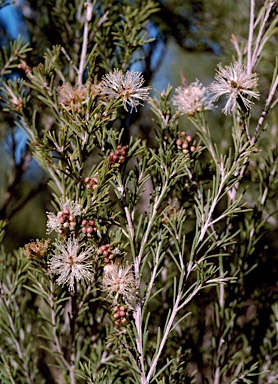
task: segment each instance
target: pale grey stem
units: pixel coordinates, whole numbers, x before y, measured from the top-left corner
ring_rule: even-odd
[[[135,277],[140,277],[140,265],[143,255],[153,223],[154,218],[156,217],[156,213],[161,200],[164,196],[168,183],[166,182],[162,189],[160,196],[156,198],[153,209],[152,213],[152,217],[151,217],[147,228],[142,241],[140,251],[136,257],[134,261],[134,267]],[[145,375],[144,363],[143,354],[143,347],[142,324],[142,312],[141,303],[142,302],[138,301],[134,313],[135,324],[138,336],[136,340],[137,349],[139,354],[139,359],[141,367],[141,384],[147,384],[148,382]]]
[[[50,290],[51,294],[50,295],[46,292],[45,291],[41,284],[38,283],[42,290],[47,296],[49,301],[49,305],[51,312],[51,322],[55,344],[58,355],[66,369],[67,369],[70,373],[71,369],[70,365],[64,357],[63,354],[59,339],[57,335],[57,327],[55,314],[54,305],[53,295],[54,289],[54,285],[52,281],[50,281]]]
[[[269,38],[262,39],[263,33],[267,22],[271,11],[274,4],[274,2],[270,2],[267,9],[264,19],[260,27],[258,35],[256,40],[256,44],[254,50],[251,63],[251,68],[255,68],[254,67],[256,64],[258,58],[264,46],[268,39]]]
[[[143,384],[148,384],[150,381],[154,372],[159,358],[167,340],[170,333],[172,329],[172,326],[179,308],[179,303],[181,299],[182,292],[179,292],[176,299],[171,316],[170,317],[166,328],[163,334],[162,340],[161,340],[159,348],[155,357],[151,365],[147,376],[145,381],[141,383]]]
[[[224,292],[225,294],[224,288],[224,284],[218,284],[220,285],[219,288],[220,292],[219,297],[219,305],[222,311],[223,309],[224,311]],[[219,271],[219,275],[220,277],[224,275],[223,267],[222,263],[221,263]]]
[[[261,128],[261,127],[268,112],[270,108],[271,104],[273,98],[278,85],[278,74],[270,90],[268,97],[266,101],[265,106],[262,112],[257,125],[255,131],[254,135],[251,140],[251,144],[254,144],[256,141],[259,135]]]
[[[85,3],[86,7],[86,13],[84,26],[83,41],[81,54],[80,63],[78,71],[78,86],[80,87],[82,84],[83,75],[85,67],[86,58],[88,42],[89,26],[92,16],[93,4],[92,6],[91,0],[89,0]]]
[[[223,186],[224,188],[224,180],[222,180],[220,184],[218,192],[212,202],[206,221],[203,223],[200,235],[196,244],[196,248],[202,241],[208,228],[214,223],[216,222],[214,220],[212,223],[211,218],[213,213],[218,202],[220,195],[221,197]]]
[[[215,372],[214,380],[213,384],[219,384],[220,382],[220,374],[221,368],[219,364],[219,356],[221,351],[222,345],[224,341],[222,338],[220,338],[218,346],[217,355],[216,367]]]
[[[11,384],[16,384],[11,375],[10,369],[5,359],[4,362],[4,366],[11,382]]]
[[[128,237],[130,237],[130,241],[133,242],[134,238],[134,231],[132,217],[128,208],[125,203],[124,205],[124,209],[128,225],[129,234]],[[125,202],[125,194],[124,187],[119,177],[118,182],[118,191],[119,191],[122,198]]]
[[[252,47],[253,41],[254,23],[254,14],[255,2],[256,1],[252,0],[250,2],[250,13],[249,32],[248,40],[247,53],[247,72],[249,75],[252,71]]]
[[[46,167],[47,169],[47,171],[51,177],[54,182],[55,180],[55,184],[62,196],[64,194],[64,190],[59,180],[58,176],[55,175],[55,171],[50,167]]]
[[[238,57],[238,60],[241,64],[242,60],[242,53],[239,46],[238,42],[235,35],[233,33],[232,36],[231,41],[237,53]]]
[[[221,368],[219,364],[219,355],[220,357],[223,341],[222,337],[221,339],[220,337],[218,348],[217,350],[216,365],[214,380],[214,384],[219,384],[220,374],[220,368]],[[220,284],[219,289],[219,304],[222,314],[224,310],[224,295],[225,293],[224,288],[224,284]],[[221,261],[220,264],[219,276],[222,276],[224,272],[223,271],[223,266]]]
[[[207,143],[206,144],[209,151],[217,167],[218,165],[218,158],[213,146],[211,142],[211,139],[210,132],[207,130],[205,125],[203,125],[202,124],[201,129],[205,135],[209,138],[209,142]]]
[[[145,233],[141,243],[141,245],[139,253],[137,257],[138,257],[139,264],[140,266],[141,259],[147,243],[148,241],[149,235],[153,225],[153,222],[156,216],[157,212],[157,210],[161,202],[164,197],[165,192],[168,186],[168,178],[167,176],[167,180],[162,189],[160,192],[159,197],[156,198],[155,201],[153,208],[152,215],[149,221],[148,226]],[[167,170],[164,171],[167,172]]]
[[[74,369],[74,365],[70,365],[70,384],[75,384],[75,380]]]
[[[128,226],[130,234],[132,241],[134,238],[134,232],[132,220],[129,210],[125,205],[124,209],[126,216],[128,224]]]
[[[155,257],[155,261],[151,276],[151,278],[147,288],[145,298],[145,302],[147,303],[149,297],[154,284],[155,279],[158,267],[159,255],[160,257],[161,250],[163,243],[162,241],[161,241],[158,246]]]
[[[133,315],[137,332],[136,342],[137,350],[139,355],[141,379],[141,384],[145,384],[147,383],[146,378],[144,365],[143,348],[142,324],[142,311],[141,304],[139,301],[136,306],[136,308]]]
[[[198,292],[202,287],[202,285],[198,285],[194,290],[181,305],[179,305],[182,297],[182,291],[178,293],[173,309],[162,338],[159,348],[155,357],[151,365],[147,376],[145,381],[141,383],[144,384],[148,384],[150,381],[155,370],[158,361],[163,350],[170,333],[174,328],[173,324],[176,316],[179,311],[186,305],[191,301],[191,300]]]
[[[72,60],[66,51],[64,47],[61,47],[61,50],[62,52],[65,56],[68,61],[72,66],[72,67],[77,74],[78,74],[78,69],[74,64]]]
[[[138,296],[136,301],[137,301],[136,307],[133,314],[134,319],[138,337],[136,337],[136,342],[137,350],[139,355],[140,367],[141,367],[140,372],[143,384],[145,378],[145,374],[143,354],[143,348],[142,325],[142,312],[140,296],[140,260],[137,256],[133,255],[134,257],[134,270],[136,285],[136,291]],[[133,226],[132,217],[129,210],[125,204],[124,208],[127,221],[128,225],[128,228],[130,243],[133,243],[134,237],[134,230]],[[118,182],[118,189],[122,197],[125,198],[124,193],[124,187],[119,179]]]

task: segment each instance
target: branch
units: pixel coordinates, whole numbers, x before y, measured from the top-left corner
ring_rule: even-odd
[[[264,108],[259,119],[254,135],[251,140],[251,144],[254,144],[256,141],[260,133],[262,124],[263,124],[265,118],[270,109],[272,100],[273,98],[278,85],[278,74],[271,88]]]
[[[78,86],[80,87],[82,84],[83,75],[85,67],[86,58],[88,42],[89,26],[89,22],[91,21],[92,15],[93,6],[91,2],[91,0],[88,0],[85,4],[87,8],[86,11],[85,21],[84,28],[83,41],[81,55],[80,63],[78,73]]]

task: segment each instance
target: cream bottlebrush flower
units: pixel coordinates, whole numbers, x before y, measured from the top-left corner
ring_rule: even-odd
[[[207,88],[205,87],[197,80],[189,85],[187,85],[178,87],[175,91],[175,94],[172,101],[173,105],[177,107],[179,112],[183,114],[189,115],[193,115],[197,112],[200,112],[204,110],[209,110],[213,109],[213,101],[209,100],[208,95]]]
[[[103,291],[108,292],[107,299],[112,301],[113,305],[118,304],[120,298],[122,298],[126,304],[130,306],[130,304],[135,297],[135,281],[131,266],[127,264],[125,267],[117,264],[107,264],[104,268],[104,275],[103,279],[102,284]]]
[[[119,98],[122,99],[123,104],[124,108],[128,111],[128,104],[131,108],[131,112],[133,108],[137,111],[137,106],[142,104],[141,100],[146,100],[148,97],[150,87],[142,87],[144,80],[141,72],[133,72],[127,71],[125,75],[122,70],[115,69],[114,71],[104,76],[100,85],[101,94],[109,99]]]
[[[75,226],[75,216],[81,215],[83,211],[81,205],[69,199],[62,198],[60,199],[61,205],[61,211],[58,212],[56,216],[53,212],[47,212],[48,221],[47,222],[47,232],[48,234],[53,231],[60,232],[62,228],[71,227]]]
[[[80,282],[83,284],[93,281],[94,277],[92,270],[92,256],[95,251],[94,247],[87,246],[85,243],[79,243],[76,238],[69,238],[67,242],[57,241],[54,244],[53,256],[48,260],[49,272],[54,275],[58,275],[57,284],[64,286],[65,284],[69,286],[69,291],[74,291],[74,282]]]
[[[226,94],[228,99],[226,105],[222,110],[224,114],[230,114],[232,110],[234,110],[237,104],[237,103],[246,110],[250,109],[252,103],[248,97],[253,98],[259,99],[259,94],[256,89],[257,87],[257,74],[248,74],[244,65],[239,63],[240,62],[236,62],[228,66],[222,67],[221,63],[218,64],[218,68],[217,72],[215,76],[215,81],[210,85],[209,90],[215,95],[212,97],[212,101],[216,101],[222,95]]]

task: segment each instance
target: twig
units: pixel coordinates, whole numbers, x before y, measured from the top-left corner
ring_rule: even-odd
[[[278,74],[270,90],[268,97],[266,101],[265,106],[262,112],[255,130],[255,132],[251,140],[251,144],[254,144],[256,141],[260,133],[261,127],[268,112],[271,106],[271,103],[274,96],[276,90],[278,86]]]
[[[247,74],[251,74],[252,70],[252,47],[253,41],[254,23],[254,12],[255,4],[254,0],[251,0],[250,3],[250,14],[249,33],[248,39],[247,56]]]
[[[72,66],[72,67],[77,74],[79,73],[78,70],[78,69],[74,64],[72,60],[66,51],[64,47],[61,47],[61,50],[62,52],[65,56],[68,61]]]
[[[156,276],[157,271],[159,264],[159,256],[160,256],[163,244],[163,240],[162,242],[161,240],[157,248],[155,257],[155,261],[151,275],[150,281],[146,290],[146,293],[144,302],[147,303],[151,292],[153,287]]]
[[[76,351],[75,350],[76,346],[75,337],[76,336],[75,331],[75,327],[77,315],[76,298],[76,290],[74,290],[71,294],[70,316],[70,327],[71,333],[70,338],[71,336],[70,344],[71,342],[70,349],[70,384],[75,384],[75,376],[74,372],[75,362]]]
[[[90,20],[91,22],[93,6],[91,2],[91,0],[88,0],[85,4],[87,8],[86,11],[84,27],[83,40],[81,55],[80,63],[78,73],[78,86],[80,87],[82,84],[83,75],[85,66],[87,50],[88,43],[89,25]]]
[[[257,60],[261,53],[264,46],[268,39],[268,37],[266,37],[262,40],[263,33],[267,22],[268,21],[271,10],[274,4],[274,2],[270,2],[266,12],[265,16],[261,25],[259,31],[256,41],[256,43],[253,54],[251,62],[251,72],[252,70],[256,64]],[[277,21],[277,16],[276,19]]]

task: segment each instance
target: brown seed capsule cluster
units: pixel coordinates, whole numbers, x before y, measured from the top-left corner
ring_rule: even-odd
[[[92,237],[92,234],[97,232],[97,229],[96,224],[94,220],[88,220],[90,221],[84,220],[82,220],[81,227],[82,225],[82,230],[81,228],[82,233],[86,235],[88,237]]]
[[[116,255],[116,254],[115,250],[112,250],[112,248],[110,244],[104,244],[106,245],[102,245],[98,250],[98,254],[101,256],[104,256],[104,262],[107,264],[111,264]]]
[[[186,134],[187,133],[183,131],[179,133],[179,137],[176,141],[176,146],[177,144],[178,149],[182,150],[183,154],[184,153],[192,152],[197,148],[189,143],[192,141],[192,137],[191,136]]]
[[[40,240],[32,241],[24,246],[24,253],[27,258],[27,259],[31,260],[34,259],[43,259],[48,249],[49,243],[50,243],[50,239],[46,240]]]
[[[60,222],[61,226],[58,232],[60,235],[64,235],[71,231],[75,229],[76,223],[76,221],[75,216],[71,215],[69,209],[64,209],[63,211],[59,211],[57,214],[58,221]]]
[[[127,308],[124,306],[114,306],[113,309],[114,315],[113,313],[114,323],[117,326],[121,325],[125,325],[127,323],[127,319],[129,316],[128,311],[127,313]]]
[[[89,178],[91,177],[86,177],[84,181],[85,181],[86,187],[89,189],[96,189],[97,187],[98,182],[98,178],[97,177]]]
[[[121,163],[124,161],[127,154],[127,150],[128,146],[124,146],[118,145],[117,148],[116,152],[114,152],[110,153],[109,158],[109,159],[112,164]]]

